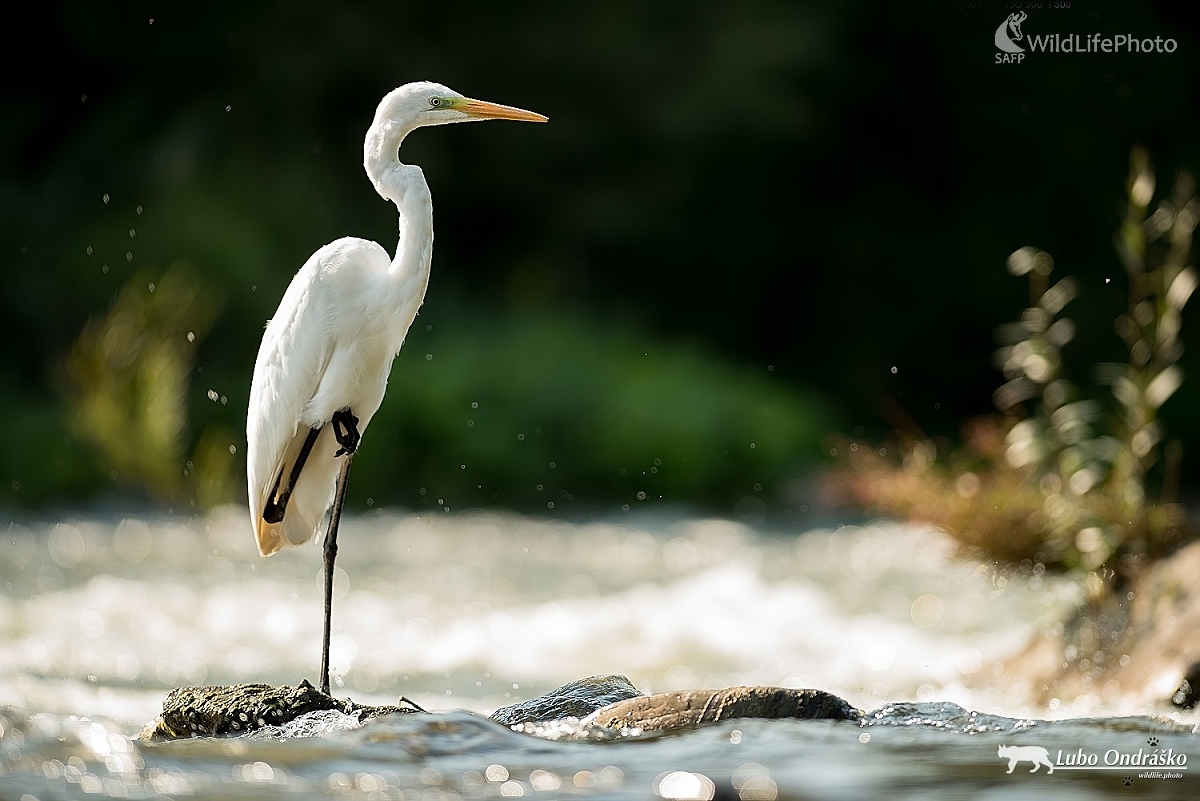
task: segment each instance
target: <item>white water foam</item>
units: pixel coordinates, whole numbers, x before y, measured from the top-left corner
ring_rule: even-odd
[[[622,673],[645,692],[752,684],[823,688],[867,710],[887,701],[942,699],[986,712],[1046,715],[1018,692],[990,685],[988,668],[1022,648],[1037,630],[1052,625],[1081,598],[1079,586],[1065,579],[1006,577],[976,563],[957,559],[947,538],[929,528],[885,523],[793,534],[765,534],[719,519],[574,524],[499,514],[416,515],[378,513],[344,519],[336,583],[332,659],[338,691],[361,701],[389,702],[402,693],[428,709],[464,708],[485,712],[590,674]],[[99,714],[135,725],[153,716],[166,691],[181,684],[316,681],[320,623],[320,547],[294,549],[266,560],[258,556],[240,508],[185,522],[126,519],[114,524],[90,520],[9,526],[0,576],[12,588],[0,597],[0,703],[63,714]]]

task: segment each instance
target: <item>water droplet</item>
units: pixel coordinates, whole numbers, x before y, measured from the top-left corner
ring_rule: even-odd
[[[77,528],[64,524],[57,524],[51,532],[48,541],[48,548],[50,556],[58,566],[69,569],[75,567],[82,559],[86,550],[85,540]]]
[[[716,792],[715,783],[706,775],[699,773],[691,773],[684,771],[674,771],[663,774],[655,780],[654,791],[656,795],[663,798],[692,799],[712,799]],[[578,786],[578,774],[576,778]]]

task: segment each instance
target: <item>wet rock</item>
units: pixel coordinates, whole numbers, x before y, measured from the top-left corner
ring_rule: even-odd
[[[1172,704],[1182,709],[1187,710],[1193,709],[1200,700],[1200,662],[1192,664],[1183,680],[1171,699]]]
[[[734,718],[780,718],[860,720],[863,713],[837,696],[818,690],[755,686],[741,686],[719,690],[668,692],[624,700],[599,710],[582,722],[608,727],[637,728],[647,731],[682,729]]]
[[[542,696],[497,710],[490,719],[505,725],[547,723],[573,717],[588,725],[615,729],[636,728],[648,731],[683,729],[734,718],[785,718],[859,720],[863,714],[840,698],[818,690],[801,690],[771,687],[736,687],[719,690],[671,692],[645,696],[622,675],[593,676],[569,683]],[[140,740],[168,740],[202,736],[240,736],[268,726],[282,727],[306,715],[300,723],[320,717],[319,712],[335,712],[362,721],[383,715],[421,711],[417,706],[365,706],[322,693],[305,680],[295,687],[260,684],[178,688],[165,697],[161,715],[143,729]]]
[[[138,737],[143,740],[167,740],[201,736],[240,735],[265,726],[280,726],[308,713],[326,710],[333,710],[356,717],[361,721],[382,715],[420,711],[414,707],[359,705],[348,699],[341,700],[321,692],[304,679],[296,687],[259,684],[244,684],[228,686],[186,687],[175,689],[164,699],[162,714],[147,726]]]
[[[547,722],[570,717],[582,718],[601,708],[620,701],[644,696],[623,675],[605,675],[591,677],[571,682],[555,689],[539,697],[497,709],[490,718],[505,725],[512,725],[530,722]]]

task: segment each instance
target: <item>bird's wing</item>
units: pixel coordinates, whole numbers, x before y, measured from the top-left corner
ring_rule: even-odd
[[[290,536],[286,537],[281,521],[269,525],[263,518],[264,509],[285,465],[293,462],[310,430],[301,423],[301,413],[319,385],[333,351],[334,343],[327,335],[328,299],[320,281],[321,249],[317,251],[293,278],[264,334],[254,369],[247,420],[247,468],[249,507],[260,551],[264,556],[273,553],[287,544],[297,544],[311,537],[316,520],[303,536],[292,524],[288,526]]]

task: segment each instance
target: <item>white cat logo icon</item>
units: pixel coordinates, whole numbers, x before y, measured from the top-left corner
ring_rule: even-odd
[[[1021,53],[1025,52],[1023,47],[1015,43],[1023,38],[1020,28],[1021,24],[1028,18],[1024,12],[1019,11],[1011,14],[1004,20],[996,30],[994,40],[997,48],[1008,53]]]
[[[1049,768],[1048,773],[1054,773],[1054,766],[1050,759],[1047,749],[1039,746],[1010,746],[1000,745],[998,749],[998,756],[1009,760],[1007,773],[1012,773],[1018,762],[1029,761],[1034,764],[1031,773],[1036,772],[1043,764]]]

